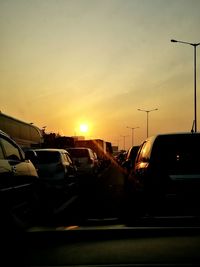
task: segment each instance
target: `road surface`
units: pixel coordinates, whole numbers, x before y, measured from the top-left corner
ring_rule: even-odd
[[[56,219],[56,220],[63,221],[63,223],[79,223],[83,224],[84,222],[93,221],[100,219],[101,220],[118,219],[120,216],[123,209],[124,201],[124,175],[121,168],[115,163],[111,163],[106,169],[97,176],[86,180],[81,183],[80,191],[77,197],[78,198],[74,198],[74,202],[65,208]]]

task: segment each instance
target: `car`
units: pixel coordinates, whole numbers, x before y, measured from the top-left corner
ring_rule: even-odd
[[[38,181],[38,175],[36,169],[30,160],[26,159],[23,151],[19,145],[8,135],[4,132],[0,130],[0,200],[1,220],[0,224],[4,224],[7,225],[9,221],[13,228],[23,228],[28,226],[34,218],[34,211],[36,208],[36,195],[37,191],[36,189]]]
[[[44,220],[46,220],[45,217],[51,217],[58,213],[62,206],[66,203],[77,194],[78,187],[77,176],[77,169],[71,158],[70,154],[64,149],[50,148],[42,148],[38,149],[31,149],[26,151],[26,157],[30,159],[33,163],[38,172],[40,183],[39,193],[40,199],[40,213]]]
[[[135,160],[140,146],[132,146],[132,148],[131,146],[127,152],[125,159],[122,164],[122,166],[125,170],[127,173],[128,175],[130,171],[134,166]]]
[[[96,154],[92,149],[84,147],[75,147],[71,148],[67,148],[67,150],[70,154],[73,159],[73,160],[77,165],[79,175],[83,175],[89,177],[96,174],[98,171],[98,159]]]
[[[42,148],[40,149],[35,149],[29,150],[25,152],[27,156],[28,157],[32,160],[38,172],[38,174],[40,178],[48,180],[50,183],[57,182],[65,180],[65,181],[69,181],[73,180],[76,176],[76,166],[74,165],[70,155],[65,149],[49,148]]]
[[[161,213],[166,212],[171,214],[184,215],[199,213],[200,189],[200,153],[200,133],[192,133],[183,133],[161,134],[147,138],[141,145],[136,158],[134,167],[129,177],[129,181],[132,186],[133,191],[132,192],[133,195],[140,198],[133,200],[139,205],[143,204],[142,208],[147,212],[152,213]]]
[[[127,155],[127,151],[122,151],[118,153],[115,157],[116,162],[121,166],[123,165],[121,164],[123,164],[125,160]]]

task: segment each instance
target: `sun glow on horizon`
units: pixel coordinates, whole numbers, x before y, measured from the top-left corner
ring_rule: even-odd
[[[89,131],[89,127],[88,124],[84,123],[83,123],[81,124],[80,125],[80,132],[83,133],[87,133]]]

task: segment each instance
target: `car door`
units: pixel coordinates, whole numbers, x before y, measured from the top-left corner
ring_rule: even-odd
[[[0,136],[0,196],[1,202],[2,204],[2,199],[9,194],[11,194],[12,189],[12,185],[13,175],[12,168],[8,161],[9,160],[6,160],[3,148],[1,142],[2,138]]]
[[[24,157],[20,148],[13,142],[7,138],[1,137],[0,140],[2,152],[4,157],[3,162],[4,170],[7,169],[7,171],[3,173],[3,168],[1,174],[1,178],[2,190],[7,191],[7,196],[9,190],[12,195],[9,199],[10,202],[15,202],[20,201],[26,196],[24,195],[28,196],[32,184],[37,177],[37,173],[34,167],[30,161],[26,161]]]

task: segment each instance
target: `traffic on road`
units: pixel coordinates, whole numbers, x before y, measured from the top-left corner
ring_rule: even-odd
[[[2,225],[11,225],[17,228],[26,228],[40,225],[59,224],[83,224],[89,221],[114,219],[124,223],[129,222],[148,216],[199,216],[200,186],[199,151],[200,133],[184,133],[164,134],[148,138],[139,146],[133,147],[123,154],[124,158],[119,154],[115,157],[110,154],[105,157],[106,164],[102,164],[103,159],[99,160],[95,152],[90,148],[71,148],[67,149],[55,148],[26,149],[25,151],[7,134],[2,131],[0,133],[1,155],[1,173],[1,208],[3,215]]]

